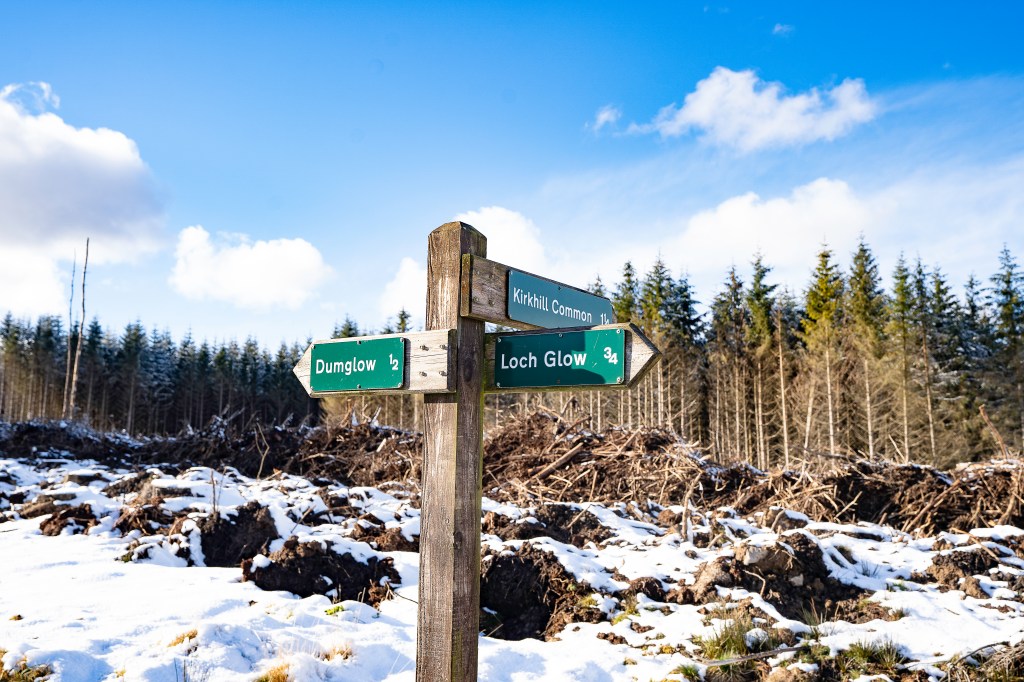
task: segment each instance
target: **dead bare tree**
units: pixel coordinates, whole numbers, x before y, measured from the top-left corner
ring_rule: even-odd
[[[69,394],[71,383],[71,370],[72,352],[71,341],[72,337],[71,333],[73,326],[73,315],[74,281],[76,272],[77,258],[77,254],[73,258],[72,272],[70,280],[70,289],[68,315],[68,338],[65,368],[65,379],[62,404],[62,419],[68,419],[69,401]]]
[[[84,342],[85,302],[86,277],[89,249],[89,237],[86,241],[85,256],[83,266],[81,292],[81,299],[82,305],[81,316],[79,324],[78,339],[74,359],[70,391],[68,402],[67,418],[74,418],[75,399],[80,359]]]

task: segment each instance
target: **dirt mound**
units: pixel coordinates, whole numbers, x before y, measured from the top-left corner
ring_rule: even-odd
[[[483,517],[482,528],[484,533],[493,534],[504,540],[525,540],[540,537],[548,537],[562,543],[571,544],[579,548],[584,548],[590,543],[598,545],[612,536],[612,532],[600,523],[596,516],[585,509],[580,510],[571,505],[561,504],[548,504],[538,506],[532,515],[533,519],[517,520],[507,516],[490,511]]]
[[[599,622],[605,618],[604,614],[589,597],[591,590],[587,584],[578,582],[553,555],[528,543],[524,543],[514,554],[486,554],[482,563],[480,601],[482,609],[481,628],[490,636],[501,639],[518,640],[529,638],[552,638],[568,624],[574,622]]]
[[[962,580],[981,574],[987,574],[990,569],[998,566],[1000,562],[994,557],[978,548],[969,550],[956,550],[934,556],[926,572],[939,583],[949,589],[959,589]]]
[[[279,537],[276,526],[268,509],[254,500],[238,508],[231,514],[214,513],[194,521],[200,532],[201,546],[206,567],[237,567],[245,560],[265,551],[271,542]],[[189,519],[188,514],[181,514],[168,531],[170,535],[182,533],[182,527]]]
[[[742,588],[760,595],[777,609],[783,617],[805,621],[809,614],[833,613],[840,602],[856,599],[864,593],[860,589],[840,582],[832,578],[823,558],[821,549],[813,539],[804,533],[796,531],[784,535],[779,541],[763,545],[741,544],[737,546],[734,557],[721,557],[705,564],[698,572],[695,583],[689,587],[681,586],[672,590],[665,598],[681,603],[707,603],[721,601],[717,588]]]
[[[152,535],[170,527],[175,520],[174,515],[162,508],[158,501],[140,504],[126,505],[122,507],[120,515],[114,525],[114,529],[118,530],[123,536],[135,531],[139,531],[144,535]]]
[[[366,542],[380,551],[403,551],[418,552],[420,547],[418,534],[414,536],[411,540],[405,537],[400,527],[387,527],[372,515],[367,514],[359,517],[359,521],[352,530],[350,538]]]
[[[303,544],[293,537],[287,540],[281,550],[269,554],[269,562],[254,562],[251,558],[242,562],[243,581],[252,581],[263,590],[281,590],[291,592],[301,597],[324,594],[336,601],[357,600],[376,606],[391,593],[386,583],[399,584],[400,578],[390,558],[369,557],[364,564],[349,553],[339,554],[332,543],[307,542]]]
[[[90,505],[83,504],[76,506],[63,506],[57,507],[55,512],[47,519],[41,523],[40,528],[41,533],[46,536],[56,536],[61,534],[67,529],[72,534],[78,534],[86,531],[98,523]]]

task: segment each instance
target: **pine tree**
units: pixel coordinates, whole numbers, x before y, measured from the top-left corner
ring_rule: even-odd
[[[357,324],[347,315],[346,316],[344,322],[340,325],[336,325],[332,334],[332,338],[351,338],[363,335],[361,334]]]
[[[862,236],[853,257],[847,292],[847,308],[854,351],[860,355],[864,386],[864,404],[866,433],[869,458],[874,459],[876,455],[875,442],[873,384],[874,365],[882,351],[882,343],[884,327],[885,299],[881,286],[878,268],[873,255]]]
[[[725,287],[712,301],[708,343],[709,349],[709,360],[714,370],[714,430],[716,447],[721,451],[733,452],[737,457],[750,450],[745,446],[746,436],[746,394],[743,375],[746,365],[744,340],[749,321],[744,303],[745,295],[744,285],[733,266],[728,272]],[[728,401],[732,402],[732,420],[730,425],[726,405]]]
[[[663,260],[659,257],[641,284],[639,305],[641,321],[641,326],[648,335],[659,335],[665,331],[664,314],[665,305],[670,293],[672,278]]]
[[[893,289],[889,304],[888,317],[891,337],[897,345],[900,376],[900,389],[902,408],[903,436],[903,460],[909,462],[912,458],[910,437],[909,390],[910,347],[912,342],[914,300],[911,283],[911,274],[901,253],[893,275]]]
[[[638,316],[639,288],[635,269],[628,260],[624,265],[622,279],[618,285],[612,299],[613,307],[617,322],[622,323],[634,322]]]
[[[836,432],[835,393],[833,385],[834,349],[843,291],[843,281],[838,267],[832,260],[832,252],[824,246],[818,255],[818,262],[811,284],[807,290],[805,316],[802,322],[805,341],[810,352],[821,352],[824,358],[829,440],[830,452],[836,453]]]
[[[1015,400],[1008,400],[1002,410],[1004,414],[1002,421],[1014,432],[1013,440],[1019,448],[1024,447],[1024,338],[1024,276],[1008,248],[1004,245],[999,257],[1000,269],[991,279],[990,301],[993,311],[995,338],[996,361],[1004,369],[1007,386],[1006,394],[1015,393]]]
[[[405,333],[410,331],[410,323],[411,315],[403,306],[400,310],[397,316],[396,332],[401,333]]]
[[[753,270],[750,287],[746,296],[746,305],[749,322],[745,335],[750,354],[754,361],[754,397],[756,441],[759,467],[767,469],[769,462],[769,448],[767,435],[765,385],[766,364],[771,351],[774,337],[773,310],[774,304],[773,295],[776,285],[766,283],[766,278],[772,269],[764,264],[762,254],[757,254],[752,264]]]

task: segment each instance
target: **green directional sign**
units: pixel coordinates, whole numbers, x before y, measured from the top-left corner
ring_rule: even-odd
[[[559,328],[602,325],[611,324],[614,320],[613,308],[609,299],[520,271],[508,269],[507,314],[510,319],[543,328]]]
[[[378,389],[397,389],[403,387],[405,370],[405,339],[398,337],[371,339],[355,339],[314,344],[311,348],[309,383],[312,391],[356,391]]]
[[[602,329],[565,332],[497,334],[494,349],[494,384],[496,388],[533,388],[610,385],[622,384],[625,374],[625,334],[622,329]]]

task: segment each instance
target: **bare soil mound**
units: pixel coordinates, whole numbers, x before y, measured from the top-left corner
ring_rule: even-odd
[[[596,516],[585,509],[581,510],[572,505],[562,504],[545,504],[537,507],[530,518],[519,520],[493,512],[486,513],[482,525],[483,532],[495,535],[504,540],[524,540],[539,537],[546,537],[581,548],[591,543],[598,545],[612,536],[612,532],[600,523]]]
[[[860,589],[834,580],[825,564],[820,547],[803,532],[795,531],[784,535],[780,540],[768,545],[739,544],[733,557],[721,557],[705,564],[698,572],[695,583],[691,587],[680,586],[670,592],[666,598],[681,603],[708,603],[720,601],[719,588],[742,588],[760,595],[788,619],[806,620],[809,614],[830,614],[836,611],[840,602],[854,600],[864,594]]]
[[[59,506],[52,515],[41,523],[40,530],[43,535],[50,536],[56,536],[62,534],[66,529],[73,534],[85,532],[90,528],[96,525],[97,521],[90,505],[84,504],[75,506]]]
[[[336,601],[357,600],[376,606],[391,593],[386,583],[400,584],[400,578],[390,558],[369,557],[364,564],[349,553],[339,554],[331,543],[307,542],[301,543],[294,537],[288,539],[281,549],[269,555],[269,563],[256,564],[251,558],[242,562],[243,581],[252,581],[263,590],[283,590],[304,597],[320,594],[327,595]]]
[[[604,619],[604,613],[588,600],[589,586],[576,580],[553,555],[528,543],[524,543],[514,554],[486,554],[482,562],[480,604],[484,611],[481,615],[481,629],[491,637],[509,640],[519,640],[527,638],[550,638],[562,630],[566,624],[576,622],[598,622]]]
[[[212,514],[200,519],[196,523],[200,532],[201,543],[205,564],[212,567],[237,567],[245,560],[267,550],[271,542],[279,537],[276,526],[268,509],[254,500],[238,508],[231,514]],[[170,534],[180,532],[180,527],[186,516],[181,516],[170,529]]]

